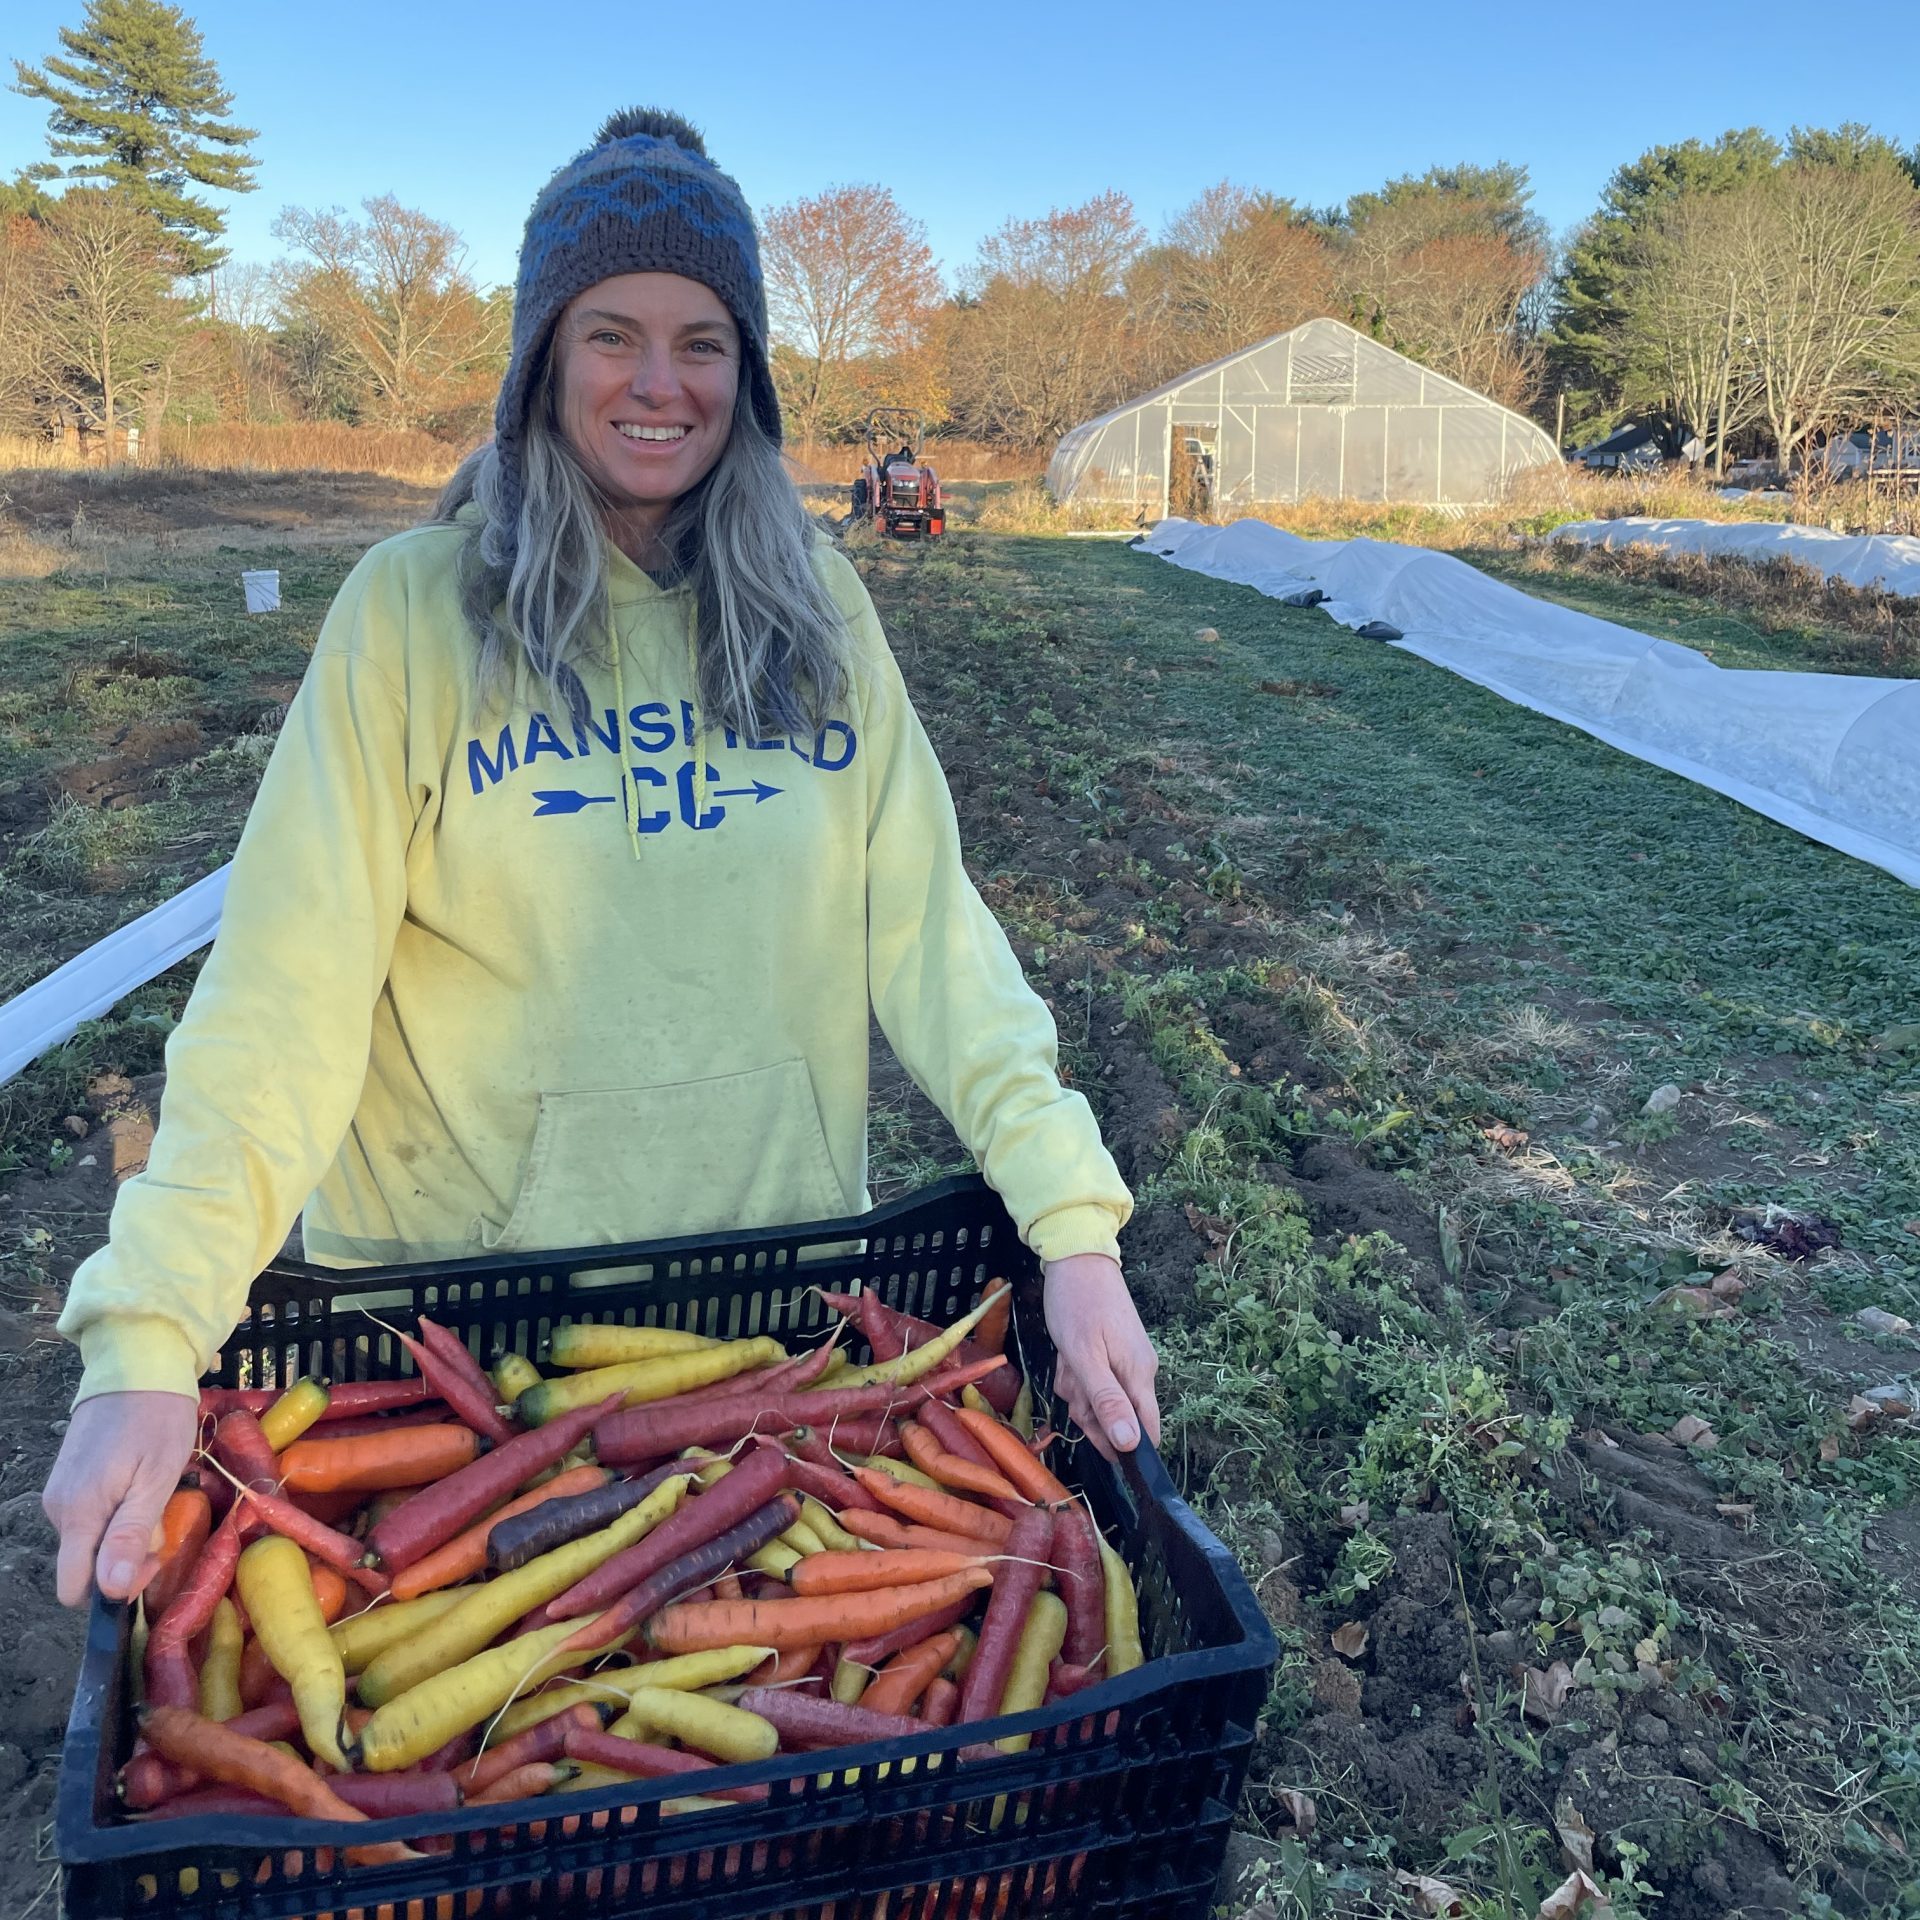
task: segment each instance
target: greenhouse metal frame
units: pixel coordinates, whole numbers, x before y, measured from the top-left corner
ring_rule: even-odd
[[[1220,359],[1079,426],[1063,436],[1048,468],[1047,483],[1056,500],[1118,505],[1159,518],[1171,512],[1238,510],[1314,497],[1465,508],[1503,499],[1516,475],[1530,468],[1563,464],[1551,438],[1532,421],[1332,319],[1320,318]]]

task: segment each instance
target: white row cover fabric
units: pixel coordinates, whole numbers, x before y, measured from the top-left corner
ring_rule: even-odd
[[[1795,672],[1720,669],[1698,652],[1532,597],[1443,552],[1366,540],[1315,543],[1255,520],[1214,527],[1172,518],[1144,538],[1144,549],[1190,569],[1283,599],[1315,586],[1328,595],[1322,609],[1350,628],[1381,621],[1403,634],[1395,644],[1533,710],[1566,722],[1636,757],[1691,779],[1813,838],[1920,886],[1920,681]]]
[[[1906,535],[1848,535],[1817,527],[1784,522],[1734,522],[1626,517],[1565,523],[1554,531],[1551,539],[1611,549],[1629,545],[1739,559],[1757,564],[1776,559],[1788,559],[1859,588],[1877,587],[1896,596],[1920,597],[1920,538]]]
[[[82,1022],[97,1017],[187,955],[210,943],[218,928],[229,871],[223,866],[155,909],[131,921],[0,1007],[0,1085],[11,1079],[36,1058],[67,1040]]]
[[[1551,438],[1532,422],[1336,321],[1322,317],[1189,373],[1063,435],[1046,479],[1055,500],[1109,504],[1161,517],[1169,513],[1174,441],[1189,442],[1214,509],[1295,502],[1309,497],[1472,506],[1501,500],[1518,472],[1536,466],[1560,467],[1560,456]]]

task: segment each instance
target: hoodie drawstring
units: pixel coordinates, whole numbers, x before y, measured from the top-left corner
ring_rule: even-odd
[[[643,857],[631,774],[624,749],[625,729],[629,721],[624,689],[623,644],[608,595],[607,624],[610,642],[614,688],[618,712],[616,726],[622,743],[620,781],[622,811],[636,862]],[[687,656],[690,689],[694,814],[695,821],[703,819],[709,805],[703,746],[704,720],[700,697],[697,646],[697,611],[688,597]]]

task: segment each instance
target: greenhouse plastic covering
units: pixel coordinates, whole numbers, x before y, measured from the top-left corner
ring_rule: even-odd
[[[1195,371],[1068,432],[1058,444],[1046,480],[1055,500],[1115,504],[1159,518],[1169,512],[1176,442],[1192,441],[1211,470],[1208,495],[1215,510],[1317,497],[1462,506],[1497,502],[1524,469],[1562,465],[1552,439],[1533,423],[1332,319],[1317,319]]]
[[[100,1016],[128,994],[212,940],[218,927],[229,871],[223,866],[155,909],[126,924],[0,1007],[0,1084],[7,1081],[38,1056],[68,1039],[83,1021]]]
[[[1920,884],[1920,681],[1798,672],[1722,669],[1692,650],[1532,597],[1443,552],[1365,540],[1314,542],[1254,520],[1216,527],[1171,518],[1144,537],[1143,549],[1183,567],[1285,599],[1313,587],[1327,595],[1322,609],[1350,628],[1380,621],[1403,636],[1393,643],[1519,704],[1566,722],[1627,753],[1707,786],[1805,835]]]
[[[1822,528],[1779,522],[1710,522],[1697,519],[1626,518],[1572,522],[1557,528],[1551,538],[1610,549],[1628,545],[1643,545],[1666,551],[1738,558],[1755,564],[1786,558],[1857,588],[1877,588],[1899,596],[1920,597],[1920,538],[1907,535],[1849,535]]]

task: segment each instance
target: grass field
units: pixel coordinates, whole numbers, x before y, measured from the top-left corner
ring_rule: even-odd
[[[1090,1097],[1141,1204],[1123,1246],[1166,1362],[1167,1454],[1197,1506],[1240,1556],[1284,1645],[1223,1912],[1351,1916],[1441,1911],[1403,1876],[1435,1877],[1475,1916],[1531,1916],[1576,1859],[1590,1859],[1621,1917],[1912,1913],[1920,1839],[1919,1439],[1898,1408],[1915,1345],[1854,1318],[1865,1307],[1920,1320],[1920,1053],[1899,1046],[1920,1008],[1920,903],[1893,880],[1335,624],[1101,542],[962,532],[940,547],[854,546],[951,779],[974,872],[1061,1026],[1063,1069]],[[370,519],[420,510],[404,492],[328,503],[293,545],[211,519],[186,543],[126,524],[8,599],[0,619],[0,994],[226,854],[275,718]],[[0,1371],[0,1580],[22,1626],[7,1648],[0,1777],[23,1779],[0,1833],[0,1909],[18,1912],[47,1879],[36,1850],[78,1630],[49,1606],[33,1508],[72,1369],[46,1332],[67,1272],[101,1230],[104,1204],[87,1082],[108,1069],[144,1084],[193,970],[184,967],[0,1092]],[[1517,583],[1746,665],[1856,665],[1861,636],[1506,550],[1481,557]],[[885,1186],[913,1185],[963,1157],[939,1118],[895,1070],[879,1073],[873,1139]],[[233,576],[278,554],[288,614],[248,621]]]

